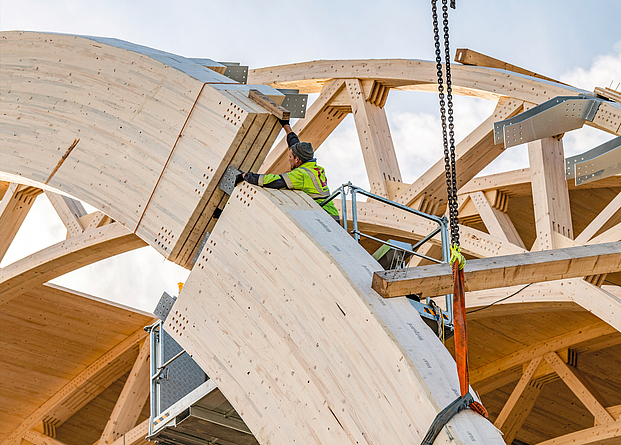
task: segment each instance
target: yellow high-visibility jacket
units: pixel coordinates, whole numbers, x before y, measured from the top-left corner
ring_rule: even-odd
[[[276,188],[285,188],[293,190],[300,190],[306,193],[318,203],[321,204],[330,194],[324,169],[316,163],[314,158],[291,171],[280,175],[270,174],[257,174],[249,173],[245,179],[249,182],[263,187]],[[332,201],[323,207],[330,215],[335,216],[338,220],[339,213]]]

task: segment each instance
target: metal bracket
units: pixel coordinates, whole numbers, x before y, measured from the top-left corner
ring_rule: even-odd
[[[219,184],[219,188],[229,195],[232,194],[236,184],[235,185],[236,178],[242,171],[232,166],[228,166]]]
[[[512,118],[494,123],[494,141],[496,145],[503,143],[506,148],[545,138],[562,134],[569,131],[581,128],[586,121],[593,121],[599,106],[605,100],[600,98],[581,96],[558,96]]]
[[[583,153],[572,157],[566,158],[566,180],[576,178],[576,185],[585,182],[586,178],[587,172],[583,166],[583,164],[593,160],[601,156],[621,147],[621,135],[605,143]]]
[[[282,103],[281,106],[290,111],[290,118],[304,118],[305,116],[307,106],[308,96],[307,94],[299,94],[299,89],[278,89],[281,93],[285,94],[285,98]]]
[[[575,171],[575,181],[576,185],[579,185],[592,182],[612,176],[621,173],[621,145],[597,157],[574,165]]]
[[[242,66],[237,62],[218,62],[226,67],[226,71],[225,69],[224,75],[230,78],[235,81],[243,84],[247,84],[248,70],[248,66]]]
[[[165,321],[175,302],[177,298],[168,294],[167,292],[163,292],[163,293],[154,311],[154,315],[156,315],[160,320]]]

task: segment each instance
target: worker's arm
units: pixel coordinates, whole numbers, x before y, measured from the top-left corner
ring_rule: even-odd
[[[244,174],[244,179],[249,183],[263,187],[280,189],[281,188],[286,188],[287,184],[281,175],[267,174],[260,174],[248,172]]]
[[[285,131],[286,132],[288,148],[300,141],[298,137],[293,131],[290,125],[289,120],[279,120]]]

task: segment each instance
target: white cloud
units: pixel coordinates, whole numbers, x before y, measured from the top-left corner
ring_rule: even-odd
[[[560,76],[560,80],[573,86],[591,91],[596,87],[608,87],[618,90],[621,83],[621,40],[615,44],[611,54],[600,55],[594,58],[591,66],[586,69],[581,67],[577,67],[572,69]]]
[[[56,284],[133,307],[152,312],[164,291],[172,295],[178,295],[177,283],[186,281],[189,271],[165,259],[151,247],[145,247],[106,259],[64,275],[52,281]]]

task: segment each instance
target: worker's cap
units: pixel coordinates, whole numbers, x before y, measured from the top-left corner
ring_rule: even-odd
[[[297,157],[304,162],[310,161],[314,156],[314,151],[312,147],[311,143],[305,142],[298,142],[290,147],[292,151],[293,155]]]

